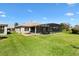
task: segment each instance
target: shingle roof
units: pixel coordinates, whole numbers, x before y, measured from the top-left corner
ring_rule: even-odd
[[[27,22],[29,23],[24,23],[23,26],[36,26],[40,25],[40,24],[33,22]]]
[[[18,27],[31,27],[41,25],[39,23],[35,22],[28,22],[26,23],[25,23],[21,25],[17,26]]]

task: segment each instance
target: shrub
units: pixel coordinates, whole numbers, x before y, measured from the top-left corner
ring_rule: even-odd
[[[72,30],[73,35],[74,34],[78,34],[79,30],[76,30],[75,28],[73,29]]]
[[[74,29],[73,27],[72,29],[72,33],[77,34],[79,34],[79,25],[75,25]]]
[[[66,23],[62,23],[60,24],[62,31],[69,31],[70,25],[71,24]]]

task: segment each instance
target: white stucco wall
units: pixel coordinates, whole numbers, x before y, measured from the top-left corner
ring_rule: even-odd
[[[31,31],[30,27],[28,31],[25,31],[25,28],[23,27],[20,28],[16,28],[15,31],[18,33],[24,34],[25,33],[30,33],[30,29]]]
[[[21,28],[17,28],[14,30],[18,33],[25,33],[24,28],[22,26]]]
[[[4,27],[4,34],[7,35],[7,27]]]
[[[15,30],[17,33],[21,33],[21,29],[20,28],[16,28]]]
[[[25,33],[24,28],[22,26],[21,31],[22,34]]]

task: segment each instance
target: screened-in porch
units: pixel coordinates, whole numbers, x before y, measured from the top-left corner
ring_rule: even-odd
[[[0,34],[4,33],[4,26],[0,26]]]
[[[37,26],[25,27],[24,30],[25,33],[41,33],[44,34],[42,33],[46,34],[49,33],[49,26],[45,25],[41,25]]]
[[[37,31],[37,27],[33,26],[34,27],[25,27],[24,30],[25,33],[37,33],[38,29]]]
[[[4,36],[7,35],[7,25],[3,24],[0,24],[0,36]]]

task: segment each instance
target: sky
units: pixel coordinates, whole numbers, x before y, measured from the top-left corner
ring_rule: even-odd
[[[73,26],[77,24],[79,24],[79,4],[77,3],[78,4],[74,3],[0,3],[0,23],[4,23],[11,24],[17,23],[16,22],[20,24],[29,22],[30,21],[36,22],[39,23],[59,23],[57,24],[62,23],[68,23],[72,25]]]

